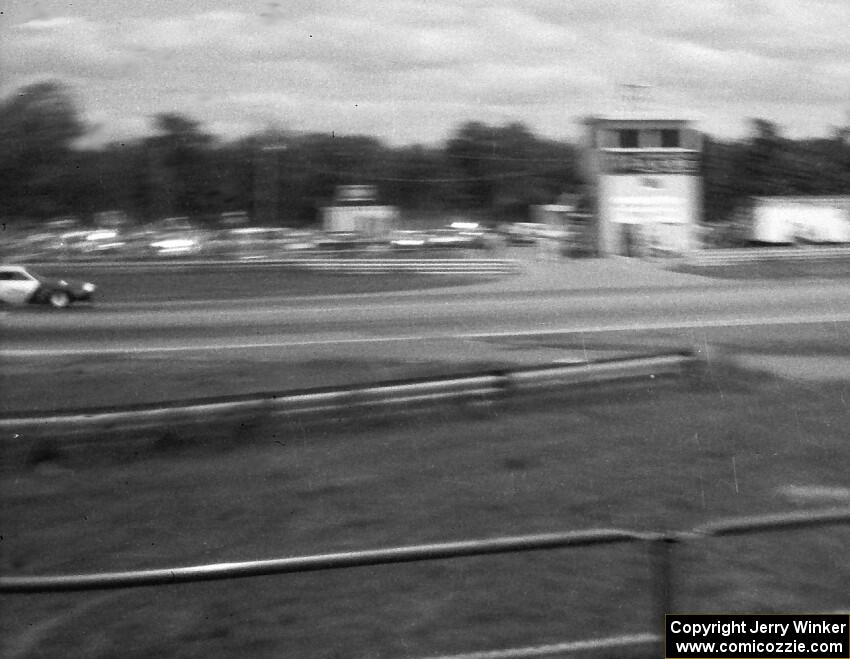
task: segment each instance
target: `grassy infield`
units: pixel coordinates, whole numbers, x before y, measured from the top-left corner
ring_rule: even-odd
[[[46,267],[38,271],[48,276],[70,277],[92,281],[98,285],[96,303],[129,303],[192,300],[212,300],[326,295],[330,292],[338,294],[414,291],[431,288],[459,286],[486,280],[486,276],[450,275],[430,275],[425,277],[414,273],[397,272],[390,277],[365,277],[354,275],[307,271],[294,268],[275,268],[236,264],[230,269],[197,267],[181,271],[177,274],[171,269],[138,271],[100,267],[96,265],[75,267],[69,264]],[[441,254],[448,258],[458,258],[458,254]]]

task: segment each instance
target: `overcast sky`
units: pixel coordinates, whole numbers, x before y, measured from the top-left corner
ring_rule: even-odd
[[[176,110],[202,121],[207,129],[228,138],[271,126],[293,130],[369,134],[395,144],[440,142],[462,121],[474,119],[490,123],[525,122],[537,135],[574,139],[580,116],[626,109],[622,84],[650,85],[648,104],[698,119],[706,132],[725,137],[745,135],[749,116],[773,120],[791,136],[818,136],[850,121],[850,0],[282,0],[278,3],[229,0],[79,0],[75,2],[0,0],[0,92],[5,96],[24,84],[45,79],[65,80],[99,139],[122,139],[148,133],[152,114]]]

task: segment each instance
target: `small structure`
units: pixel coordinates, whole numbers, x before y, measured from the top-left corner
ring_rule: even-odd
[[[597,251],[592,243],[592,216],[580,210],[582,206],[582,195],[561,194],[554,204],[538,205],[530,207],[530,213],[532,226],[541,227],[536,232],[537,238],[547,240],[551,243],[556,240],[558,246],[552,246],[550,251],[556,251],[563,256],[583,256],[591,254]]]
[[[321,209],[322,224],[324,231],[354,233],[370,238],[386,236],[396,227],[399,215],[398,209],[394,206],[382,205],[378,202],[376,187],[367,185],[337,186],[332,204]]]
[[[93,217],[93,222],[96,227],[103,229],[111,229],[116,230],[125,229],[130,226],[132,222],[126,213],[120,210],[111,210],[94,213]]]
[[[577,211],[578,201],[574,196],[566,195],[561,195],[553,204],[535,205],[530,207],[530,221],[539,224],[544,224],[552,228],[567,231],[570,227],[572,215]]]
[[[651,251],[682,253],[697,248],[699,244],[697,231],[701,217],[701,162],[702,136],[692,126],[689,120],[654,112],[593,117],[586,119],[585,163],[590,186],[595,221],[594,226],[596,248],[599,256],[618,255],[639,256]]]
[[[219,217],[219,222],[222,227],[229,228],[235,228],[247,226],[249,222],[249,218],[246,211],[232,211],[230,212],[222,212]]]
[[[850,196],[768,196],[766,197],[754,197],[749,212],[745,212],[746,218],[742,218],[749,227],[749,241],[758,244],[793,244],[798,243],[821,244],[837,244],[850,243]]]

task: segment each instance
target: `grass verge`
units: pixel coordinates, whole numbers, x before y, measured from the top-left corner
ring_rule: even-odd
[[[386,275],[363,275],[313,272],[283,266],[275,267],[234,266],[197,267],[181,270],[168,269],[139,272],[93,266],[74,270],[70,275],[59,264],[38,270],[49,276],[71,276],[92,281],[98,286],[96,302],[119,303],[207,300],[213,301],[250,298],[281,298],[335,294],[377,293],[460,286],[486,281],[488,277],[477,275],[426,275],[393,272]]]
[[[850,262],[844,259],[826,260],[821,261],[813,260],[779,260],[761,261],[724,265],[699,265],[681,264],[671,269],[676,272],[723,279],[739,279],[743,280],[762,279],[844,279],[850,277]]]
[[[682,528],[720,517],[789,510],[798,506],[778,494],[787,484],[848,486],[845,383],[796,383],[715,363],[702,380],[673,388],[661,384],[578,397],[551,396],[519,405],[496,405],[470,415],[447,409],[390,420],[330,420],[318,426],[260,424],[235,431],[229,445],[143,452],[133,461],[65,461],[50,453],[27,468],[3,471],[3,573],[32,574],[158,567],[328,552],[504,535],[611,526],[638,529]],[[172,656],[415,657],[649,631],[653,623],[648,560],[638,547],[605,547],[106,593],[4,597],[0,634],[5,640],[4,656]],[[848,606],[847,528],[745,537],[682,547],[676,567],[677,609],[689,611],[825,611]]]

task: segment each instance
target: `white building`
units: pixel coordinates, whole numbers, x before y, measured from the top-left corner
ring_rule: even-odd
[[[397,207],[382,205],[377,202],[377,192],[374,186],[361,185],[337,186],[332,205],[322,207],[321,212],[323,230],[329,232],[357,233],[369,237],[378,237],[387,235],[397,226],[399,214]]]
[[[850,196],[769,196],[753,198],[752,214],[750,220],[750,240],[757,243],[768,244],[821,243],[850,243]]]

